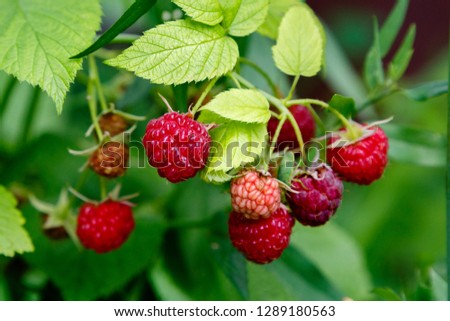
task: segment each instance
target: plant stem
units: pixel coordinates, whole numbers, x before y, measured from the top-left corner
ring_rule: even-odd
[[[204,100],[210,91],[214,86],[218,79],[218,77],[210,81],[210,82],[202,93],[201,95],[194,106],[192,110],[192,112],[195,116],[195,114],[202,104]]]
[[[10,97],[11,99],[12,93],[14,88],[18,82],[16,78],[14,77],[9,77],[9,80],[4,90],[4,92],[1,98],[0,99],[0,120],[5,111],[8,104]]]
[[[286,96],[285,101],[287,101],[291,99],[297,86],[298,82],[300,78],[300,75],[296,75],[294,79],[289,92],[287,98]]]
[[[312,99],[294,99],[296,100],[291,100],[286,103],[289,106],[298,104],[305,105],[310,104],[314,104],[323,107],[323,108],[328,110],[334,114],[343,124],[348,131],[351,137],[354,138],[358,137],[358,133],[356,132],[354,127],[347,118],[344,117],[339,111],[332,107],[327,103],[320,100]]]
[[[261,94],[265,96],[268,101],[281,112],[282,115],[286,115],[287,118],[290,122],[293,128],[297,138],[302,156],[303,157],[305,156],[304,149],[304,143],[301,132],[297,123],[294,117],[280,99],[277,98],[260,89],[257,89]],[[233,77],[245,86],[249,88],[256,89],[254,85],[253,85],[248,81],[237,73],[232,73]]]
[[[97,107],[96,96],[95,85],[91,80],[88,82],[87,89],[87,99],[90,112],[91,119],[95,129],[98,138],[100,142],[103,141],[103,134],[97,119]]]
[[[92,54],[88,56],[89,64],[89,75],[90,81],[94,82],[97,91],[100,104],[102,110],[104,111],[108,110],[108,108],[99,76],[98,71],[95,60],[95,58]]]
[[[100,183],[100,195],[102,200],[106,199],[107,193],[106,181],[104,177],[99,177]]]
[[[274,135],[271,140],[271,143],[269,155],[269,160],[270,160],[275,149],[277,144],[277,141],[283,126],[287,118],[287,115],[283,114],[279,122]]]
[[[275,84],[266,72],[259,66],[246,58],[240,57],[239,60],[239,62],[243,63],[251,67],[257,72],[264,78],[271,89],[274,96],[278,96],[278,90]]]
[[[355,109],[359,111],[360,111],[370,106],[387,97],[391,95],[400,91],[400,89],[395,87],[391,87],[393,88],[387,88],[378,93],[371,98],[370,98]]]

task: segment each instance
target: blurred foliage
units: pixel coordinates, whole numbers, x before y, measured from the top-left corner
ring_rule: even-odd
[[[230,204],[225,187],[207,185],[199,179],[171,186],[148,166],[140,140],[145,130],[145,123],[141,121],[132,136],[131,168],[121,180],[125,194],[139,191],[135,212],[137,227],[129,241],[118,251],[100,256],[91,252],[79,250],[69,241],[52,241],[45,238],[41,230],[39,213],[26,203],[21,204],[36,251],[13,259],[0,256],[0,300],[87,300],[98,299],[131,300],[151,299],[170,300],[337,300],[344,298],[386,300],[442,300],[446,298],[445,161],[447,97],[441,96],[422,102],[413,101],[401,94],[396,94],[382,100],[359,115],[363,119],[394,117],[394,121],[385,128],[391,139],[391,161],[382,179],[367,188],[347,184],[342,205],[331,224],[315,229],[297,226],[294,231],[291,244],[280,260],[265,266],[248,263],[231,246],[227,238],[226,222]],[[68,155],[67,148],[81,149],[89,146],[91,141],[83,136],[90,124],[83,79],[86,75],[81,72],[72,86],[62,116],[57,116],[51,101],[44,95],[35,95],[32,87],[0,73],[0,183],[13,191],[20,201],[26,202],[26,192],[32,192],[45,201],[55,202],[62,188],[86,180],[80,191],[92,198],[98,198],[98,184],[92,172],[81,176],[78,171],[86,160]],[[153,119],[165,112],[165,108],[156,96],[155,88],[147,82],[99,64],[106,93],[119,109]],[[329,33],[325,82],[334,92],[355,98],[357,105],[362,103],[366,94],[361,78],[348,58],[352,52],[345,52]],[[274,66],[270,49],[273,41],[256,34],[241,40],[240,48],[246,48],[245,56],[259,64],[285,93],[289,82]],[[403,88],[411,88],[423,81],[447,79],[446,59],[438,56],[426,68],[409,76],[401,82]],[[130,30],[138,33],[162,21],[163,12],[171,13],[174,7],[168,2],[158,1],[154,9],[140,19]],[[133,1],[103,1],[105,16],[104,27],[109,27]],[[169,88],[157,88],[174,104],[185,110],[180,96],[186,97],[200,85],[188,88],[180,86],[173,91]],[[265,81],[244,66],[241,72],[260,88],[268,89]],[[370,43],[361,38],[355,52],[367,51]],[[358,36],[355,28],[346,27],[347,42]],[[300,80],[299,95],[308,95]],[[346,12],[346,22],[352,22],[351,12]]]

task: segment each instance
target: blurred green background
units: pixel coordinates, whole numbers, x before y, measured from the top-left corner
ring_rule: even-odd
[[[280,260],[265,266],[248,263],[231,246],[227,237],[227,215],[231,208],[226,186],[207,185],[198,178],[176,185],[169,184],[147,165],[140,142],[146,123],[141,121],[133,134],[131,167],[122,181],[124,194],[138,192],[135,211],[137,228],[125,245],[118,251],[103,255],[77,250],[71,241],[51,241],[42,234],[40,214],[24,199],[21,208],[27,220],[26,227],[33,239],[36,252],[12,258],[0,257],[0,300],[90,300],[97,299],[120,300],[273,300],[374,299],[446,300],[447,295],[446,268],[445,161],[447,105],[447,95],[415,103],[399,93],[383,100],[360,115],[362,120],[381,119],[394,116],[393,122],[385,127],[391,138],[390,162],[383,179],[365,188],[347,183],[342,206],[330,224],[314,229],[296,225],[289,247]],[[82,72],[72,87],[61,116],[57,116],[54,106],[48,97],[24,83],[19,83],[0,72],[0,103],[11,89],[10,98],[0,111],[0,182],[20,197],[31,191],[47,202],[56,202],[61,188],[77,185],[83,175],[86,182],[80,191],[91,198],[98,198],[98,181],[93,173],[81,174],[77,171],[86,159],[69,155],[67,149],[82,149],[92,145],[92,140],[83,136],[90,124]],[[371,16],[375,13],[382,22],[395,1],[372,2],[348,1],[316,1],[310,4],[326,25],[329,32],[326,74],[312,79],[301,79],[298,90],[300,96],[328,100],[334,92],[351,96],[360,101],[366,96],[360,73],[363,58],[371,42]],[[417,39],[412,64],[401,84],[405,89],[427,81],[448,79],[448,10],[441,10],[446,1],[412,2],[406,21],[417,23]],[[165,113],[165,108],[156,96],[156,91],[163,93],[181,110],[186,108],[183,98],[184,88],[160,88],[101,64],[98,60],[102,80],[108,97],[119,109],[151,119]],[[274,67],[271,56],[271,41],[258,34],[239,41],[243,54],[261,65],[282,89],[288,82]],[[157,5],[128,31],[137,34],[161,22],[163,16],[178,15],[170,3],[159,1]],[[104,30],[119,17],[133,1],[103,1]],[[419,130],[421,136],[396,135],[399,124]],[[243,69],[243,74],[264,89],[266,84],[249,70]]]

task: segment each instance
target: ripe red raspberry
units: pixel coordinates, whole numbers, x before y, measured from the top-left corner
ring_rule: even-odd
[[[241,213],[231,212],[228,220],[229,230],[229,235],[232,243],[235,248],[244,254],[247,259],[256,263],[263,264],[268,263],[280,257],[285,248],[288,246],[290,237],[295,220],[288,212],[285,206],[281,205],[278,209],[267,218],[262,218],[258,220],[248,219],[244,217]]]
[[[98,175],[110,178],[114,178],[123,175],[127,169],[129,156],[129,149],[127,145],[123,143],[115,141],[110,141],[103,144],[103,145],[93,152],[89,159],[89,165]]]
[[[99,119],[99,125],[103,133],[108,132],[111,137],[115,136],[125,131],[129,126],[129,124],[127,120],[123,117],[122,116],[112,112],[108,112],[108,113],[102,115]]]
[[[302,173],[293,178],[291,188],[296,192],[288,192],[287,197],[288,201],[294,216],[301,224],[311,226],[317,226],[325,224],[336,211],[340,204],[342,197],[343,189],[343,185],[341,181],[333,172],[330,168],[324,166],[309,172]]]
[[[342,147],[327,148],[327,161],[333,169],[343,180],[359,184],[366,185],[370,184],[381,177],[387,164],[388,140],[387,136],[381,128],[377,126],[369,129],[375,131],[366,137],[354,142],[348,142]],[[339,139],[342,134],[346,134],[344,130],[332,136],[330,140],[330,144]]]
[[[314,119],[309,110],[305,106],[299,105],[294,105],[290,107],[289,106],[289,110],[294,117],[300,129],[302,136],[304,142],[308,142],[314,137],[315,133],[315,123]],[[286,148],[293,149],[298,148],[299,146],[294,130],[289,120],[286,120],[281,129],[277,142],[276,149],[278,150],[282,150]],[[268,123],[268,131],[271,138],[273,137],[279,124],[279,120],[272,116]]]
[[[210,144],[211,139],[204,125],[184,114],[180,114],[176,112],[171,112],[152,120],[148,123],[145,136],[143,138],[143,143],[151,166],[156,167],[160,176],[167,178],[170,182],[175,183],[183,181],[196,175],[197,172],[205,166],[209,152]]]
[[[98,205],[90,203],[86,203],[81,206],[78,217],[76,233],[84,247],[91,249],[98,253],[104,253],[119,248],[125,242],[132,231],[135,225],[131,208],[129,205],[116,201],[108,200]]]
[[[232,206],[234,211],[242,214],[249,219],[260,219],[261,217],[266,218],[270,216],[270,214],[278,209],[280,205],[280,193],[278,181],[270,176],[266,176],[254,170],[249,170],[251,171],[244,172],[242,176],[234,179],[231,183],[231,192]]]

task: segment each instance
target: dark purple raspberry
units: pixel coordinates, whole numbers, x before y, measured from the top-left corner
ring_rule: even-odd
[[[290,237],[295,220],[288,212],[285,206],[283,204],[267,218],[261,218],[257,220],[251,219],[247,219],[242,213],[231,212],[228,220],[229,230],[229,235],[232,243],[235,248],[244,254],[247,259],[256,263],[261,264],[268,263],[280,257],[285,248],[288,246]]]
[[[173,183],[177,183],[192,177],[206,165],[211,139],[204,125],[186,115],[175,112],[171,112],[152,120],[148,123],[143,141],[150,165],[158,169],[158,174]]]
[[[330,168],[324,166],[316,169],[311,169],[306,173],[302,173],[296,176],[291,183],[291,188],[296,192],[289,192],[287,198],[293,214],[301,224],[311,226],[317,226],[325,224],[336,211],[341,202],[343,190],[343,185],[341,181],[333,172]]]
[[[306,142],[310,141],[315,135],[315,122],[313,117],[309,110],[305,106],[299,105],[294,105],[290,107],[289,106],[289,110],[294,117],[298,125],[302,135],[303,141]],[[286,120],[281,129],[277,142],[276,149],[279,150],[284,150],[285,148],[294,149],[299,147],[298,141],[296,135],[292,126],[288,119]],[[271,138],[273,137],[280,121],[273,116],[269,121],[267,126],[269,134]]]

